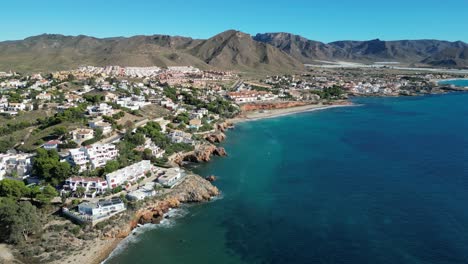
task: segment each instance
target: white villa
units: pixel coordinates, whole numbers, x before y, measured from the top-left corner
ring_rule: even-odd
[[[97,177],[70,177],[65,181],[64,190],[68,191],[76,191],[78,187],[82,187],[85,188],[85,194],[89,194],[93,198],[94,198],[96,194],[100,194],[105,192],[108,188],[108,186],[107,181],[101,178]]]
[[[109,200],[100,201],[96,203],[92,202],[84,202],[78,205],[78,211],[76,212],[64,207],[62,212],[69,217],[79,222],[86,223],[90,223],[94,225],[98,223],[122,212],[126,210],[124,202],[119,198],[113,198]]]
[[[107,182],[112,189],[125,184],[125,183],[129,184],[134,183],[139,179],[145,177],[146,172],[154,172],[156,169],[149,160],[144,160],[113,172],[106,175]]]
[[[183,176],[183,174],[180,168],[173,168],[166,170],[164,174],[158,178],[158,182],[162,184],[165,187],[172,188],[175,184],[179,182],[179,181]]]
[[[137,190],[130,192],[127,194],[127,198],[130,200],[142,200],[146,198],[147,197],[152,197],[156,195],[156,192],[154,188],[155,184],[154,182],[150,182],[141,187]]]
[[[16,154],[8,153],[6,154],[0,154],[0,181],[5,176],[11,176],[15,175],[23,178],[28,177],[30,172],[32,168],[32,159],[33,155],[31,154],[22,153]]]
[[[87,140],[92,139],[94,136],[94,130],[90,129],[77,129],[70,132],[72,136],[72,138],[76,143],[80,144]]]
[[[173,143],[180,143],[193,144],[192,135],[189,133],[184,132],[179,130],[175,130],[168,134],[168,136]]]
[[[98,105],[92,106],[88,106],[87,109],[87,113],[92,116],[97,116],[106,115],[108,116],[112,115],[114,111],[111,106],[106,103],[101,103]]]
[[[88,146],[69,150],[68,160],[71,164],[76,166],[80,166],[80,171],[86,170],[89,164],[91,169],[94,169],[105,166],[108,161],[113,160],[118,157],[118,150],[115,145],[109,144],[95,144]]]

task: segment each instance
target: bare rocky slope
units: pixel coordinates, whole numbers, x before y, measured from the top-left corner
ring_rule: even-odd
[[[160,35],[106,38],[97,38],[86,36],[68,36],[53,34],[45,34],[27,38],[23,40],[0,42],[0,71],[39,72],[73,69],[83,65],[105,66],[109,65],[132,66],[158,66],[163,67],[179,65],[190,65],[203,69],[220,69],[247,72],[291,72],[302,71],[305,63],[313,63],[317,60],[340,60],[362,62],[391,61],[400,61],[408,64],[459,68],[468,66],[468,44],[460,41],[456,42],[433,40],[417,40],[383,41],[378,39],[367,41],[339,41],[326,44],[289,33],[270,33],[258,34],[254,37],[236,30],[228,30],[206,40],[194,39],[187,37]]]
[[[454,67],[468,67],[468,44],[460,41],[454,42],[435,40],[412,40],[384,41],[377,39],[366,41],[339,41],[326,44],[288,33],[265,33],[263,34],[258,34],[253,38],[258,41],[270,44],[280,49],[304,63],[311,63],[316,60],[338,60],[362,62],[397,61],[410,64],[417,64],[429,66]]]

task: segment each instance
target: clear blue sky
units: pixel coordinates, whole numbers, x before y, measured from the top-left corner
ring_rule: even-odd
[[[182,35],[197,38],[206,38],[228,29],[237,29],[251,34],[267,32],[289,32],[302,35],[310,39],[328,42],[336,40],[364,40],[378,38],[386,40],[405,39],[419,39],[424,38],[468,41],[468,0],[324,0],[320,1],[308,0],[239,0],[235,1],[209,0],[188,1],[177,0],[47,0],[4,0],[1,5],[0,24],[0,40],[14,40],[44,33],[56,33],[68,35],[84,34],[99,37],[124,36],[156,34]]]

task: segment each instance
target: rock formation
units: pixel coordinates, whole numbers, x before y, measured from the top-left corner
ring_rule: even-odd
[[[232,123],[228,122],[221,122],[223,123],[219,123],[216,125],[216,129],[222,132],[225,132],[227,129],[232,128],[234,127]]]
[[[219,143],[225,140],[226,139],[226,135],[222,132],[214,132],[216,133],[206,135],[205,138],[208,142],[213,143]]]
[[[208,201],[213,197],[219,195],[219,190],[208,181],[196,175],[191,174],[186,176],[186,179],[180,184],[173,188],[169,194],[165,196],[164,200],[159,201],[141,209],[135,214],[135,219],[132,223],[134,228],[137,224],[158,223],[163,219],[165,213],[166,213],[172,208],[177,208],[183,203],[194,203]]]
[[[181,153],[176,156],[173,160],[176,164],[181,165],[182,165],[183,161],[194,162],[198,163],[203,162],[207,162],[211,160],[211,156],[215,155],[218,156],[226,156],[227,154],[224,148],[220,147],[218,147],[210,143],[205,143],[207,144],[201,144],[196,146],[194,151],[192,151],[185,153]]]

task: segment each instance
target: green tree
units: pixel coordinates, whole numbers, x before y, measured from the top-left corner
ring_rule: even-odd
[[[67,130],[64,126],[57,126],[59,127],[55,127],[53,131],[53,135],[57,136],[61,136],[65,135],[68,131]]]
[[[57,190],[53,187],[49,185],[48,185],[44,187],[43,187],[42,191],[38,194],[36,195],[36,199],[42,203],[43,204],[48,204],[53,198],[58,196],[58,194]]]
[[[104,168],[104,172],[107,173],[105,174],[113,172],[119,169],[119,165],[118,161],[114,160],[112,160],[107,162]]]
[[[71,175],[72,171],[70,164],[64,162],[60,162],[58,154],[55,150],[49,150],[49,151],[39,148],[37,150],[37,154],[33,162],[33,173],[43,179],[55,185],[59,184],[61,182]]]
[[[4,197],[13,198],[17,199],[23,197],[28,196],[29,192],[29,189],[25,186],[24,182],[10,179],[5,179],[1,181],[0,182],[0,196]]]
[[[80,186],[81,187],[77,187],[75,192],[78,197],[83,197],[86,191],[86,189],[84,187]]]
[[[0,240],[7,243],[18,244],[28,240],[31,235],[39,232],[41,228],[40,222],[37,210],[30,202],[17,202],[11,199],[0,199]]]

